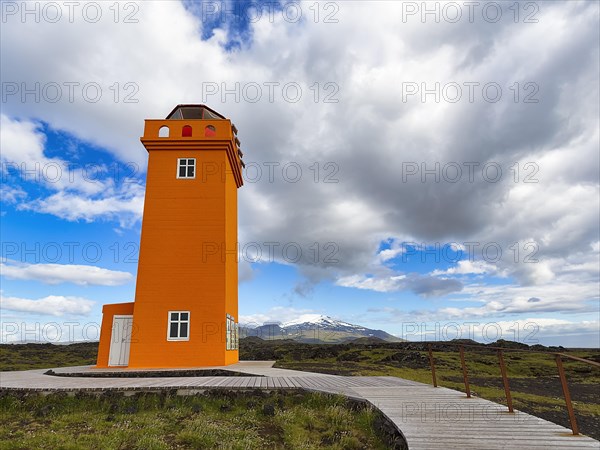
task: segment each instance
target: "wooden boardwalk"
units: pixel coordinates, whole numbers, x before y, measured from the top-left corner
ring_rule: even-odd
[[[568,429],[522,412],[508,413],[505,406],[478,398],[468,398],[461,392],[393,377],[347,377],[272,368],[273,362],[243,362],[218,369],[240,372],[256,376],[237,376],[118,378],[69,377],[44,375],[45,370],[35,370],[16,372],[0,372],[0,389],[47,391],[155,390],[176,389],[184,393],[213,388],[240,389],[299,389],[344,395],[353,398],[367,401],[379,409],[391,420],[405,437],[410,450],[461,449],[493,450],[502,449],[600,449],[600,442],[585,436],[574,436]],[[84,367],[58,368],[54,372],[87,373],[108,371]],[[122,372],[124,369],[107,372]]]

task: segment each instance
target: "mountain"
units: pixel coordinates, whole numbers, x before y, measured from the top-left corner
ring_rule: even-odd
[[[340,343],[354,340],[360,338],[378,338],[390,342],[399,342],[404,341],[382,330],[375,330],[334,319],[328,316],[320,315],[303,315],[300,319],[283,323],[277,322],[266,323],[259,326],[240,325],[240,338],[256,336],[264,340],[271,340],[290,339],[298,342],[311,343]]]

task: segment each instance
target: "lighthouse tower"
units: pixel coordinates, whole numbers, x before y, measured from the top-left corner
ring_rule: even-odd
[[[141,140],[149,155],[135,301],[130,303],[104,305],[97,367],[164,368],[229,365],[238,361],[237,189],[242,185],[242,154],[235,126],[220,114],[204,105],[179,105],[163,120],[146,120],[144,134]]]

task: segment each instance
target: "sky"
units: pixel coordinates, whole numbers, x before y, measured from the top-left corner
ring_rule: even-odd
[[[246,324],[298,320],[320,314],[387,332],[411,340],[471,338],[484,343],[506,338],[530,344],[600,347],[599,3],[577,0],[524,2],[307,1],[294,2],[1,2],[1,168],[1,342],[97,340],[103,304],[134,301],[148,152],[139,141],[145,119],[163,118],[179,103],[204,103],[235,122],[246,162],[243,185],[239,190],[239,321]]]

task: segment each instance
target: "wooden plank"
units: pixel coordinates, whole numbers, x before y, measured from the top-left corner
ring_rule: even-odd
[[[38,370],[0,373],[0,387],[8,389],[53,390],[103,390],[107,389],[126,390],[182,388],[259,388],[263,389],[286,388],[298,388],[329,393],[341,393],[348,396],[366,400],[383,412],[404,434],[411,450],[420,449],[430,450],[459,448],[467,450],[524,448],[536,450],[571,449],[600,449],[600,442],[584,436],[573,436],[568,429],[522,412],[508,413],[505,406],[478,398],[467,398],[464,393],[445,388],[434,388],[429,385],[392,377],[344,377],[271,368],[269,364],[258,362],[235,365],[235,370],[257,375],[248,377],[188,377],[120,378],[59,377],[42,375],[45,370]],[[85,371],[91,368],[82,367],[71,370]]]
[[[518,411],[514,414],[507,413],[505,407],[489,401],[475,398],[457,397],[457,392],[443,388],[420,388],[406,389],[371,387],[355,387],[355,391],[387,415],[403,433],[411,450],[415,449],[458,448],[464,449],[531,448],[542,443],[541,448],[598,448],[599,443],[589,438],[585,440],[574,440],[567,429]],[[445,413],[440,414],[444,406],[451,406]]]
[[[248,386],[251,382],[252,381],[252,377],[242,377],[244,378],[240,386],[240,387],[244,388],[248,387]]]

